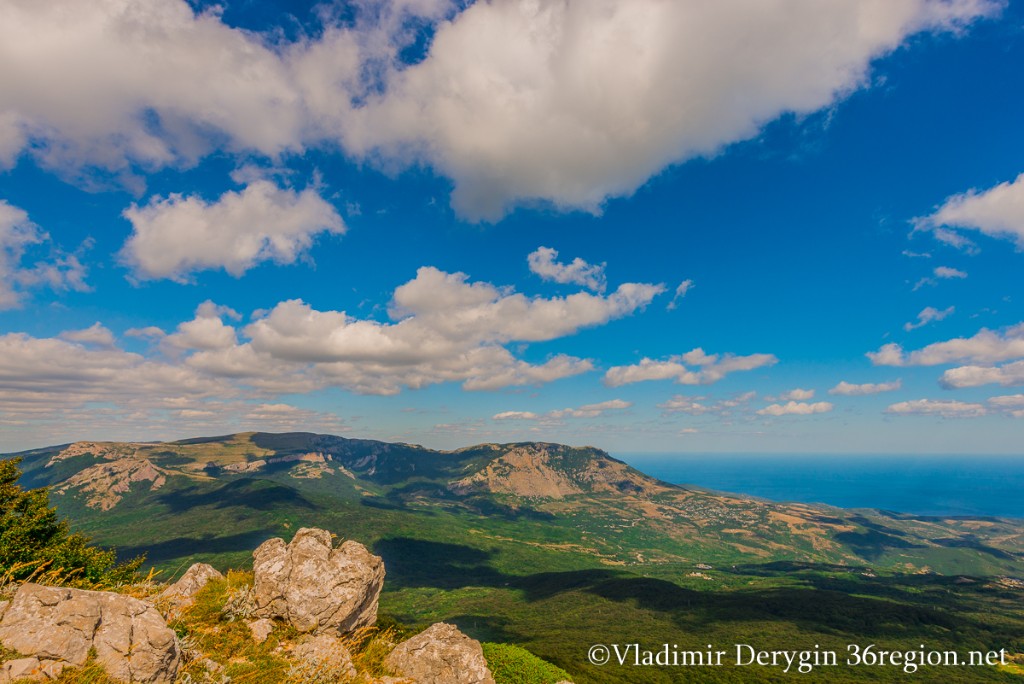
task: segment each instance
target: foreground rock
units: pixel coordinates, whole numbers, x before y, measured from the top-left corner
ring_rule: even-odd
[[[321,634],[341,634],[374,624],[385,572],[382,559],[372,554],[360,543],[349,540],[334,550],[330,533],[323,529],[303,528],[298,531],[289,545],[279,538],[268,540],[254,551],[254,616],[259,618],[282,619],[300,631]]]
[[[6,663],[3,667],[36,668],[39,672],[29,675],[41,679],[66,666],[78,667],[85,664],[91,648],[95,650],[96,660],[112,678],[124,682],[169,683],[174,681],[180,661],[180,654],[175,634],[153,607],[137,599],[112,593],[43,586],[27,583],[20,587],[0,620],[0,643],[27,657]]]
[[[194,604],[196,595],[212,580],[224,579],[224,575],[208,564],[202,563],[196,563],[191,566],[178,581],[170,585],[159,594],[156,599],[156,604],[163,609],[170,618],[178,617],[189,607]]]
[[[357,675],[350,652],[340,639],[334,636],[324,634],[309,637],[295,647],[292,652],[292,657],[296,662],[291,671],[292,678],[303,682],[338,681],[349,681]]]
[[[401,676],[411,679],[418,684],[494,684],[494,680],[486,662],[480,643],[464,634],[453,625],[442,623],[436,623],[420,634],[398,645],[385,661],[385,665]]]

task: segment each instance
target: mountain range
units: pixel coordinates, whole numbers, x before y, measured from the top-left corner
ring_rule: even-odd
[[[586,664],[586,646],[620,635],[632,642],[647,636],[658,644],[687,630],[703,644],[759,635],[765,643],[849,643],[849,639],[927,639],[955,647],[969,643],[1024,652],[1024,621],[1017,610],[1024,582],[1024,523],[1013,519],[937,517],[771,501],[668,483],[652,478],[596,448],[533,442],[478,445],[452,451],[310,433],[243,433],[162,443],[82,442],[21,452],[24,486],[50,486],[52,503],[82,531],[126,556],[142,553],[169,578],[199,560],[224,568],[250,564],[249,551],[264,540],[308,526],[323,527],[368,545],[385,560],[390,578],[380,606],[386,618],[413,625],[449,619],[477,638],[519,642],[586,681],[631,681],[628,672]],[[664,672],[665,681],[686,681],[694,672]],[[856,679],[863,674],[852,669],[842,674]],[[983,678],[1005,672],[971,672]],[[573,632],[554,631],[555,621]]]

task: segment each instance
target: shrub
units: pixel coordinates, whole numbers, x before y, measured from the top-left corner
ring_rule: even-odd
[[[71,533],[68,522],[59,518],[55,508],[49,505],[49,491],[45,488],[25,490],[17,483],[21,475],[19,458],[0,460],[0,580],[15,581],[30,579],[49,582],[85,586],[114,586],[135,580],[138,569],[145,560],[142,556],[123,563],[117,563],[115,551],[91,546],[89,538],[77,533]]]
[[[570,676],[563,670],[545,661],[519,646],[509,644],[483,643],[482,645],[485,657],[494,677],[496,684],[554,684],[561,681],[571,681]]]

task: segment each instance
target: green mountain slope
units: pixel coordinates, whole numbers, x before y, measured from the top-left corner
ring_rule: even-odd
[[[222,567],[247,565],[252,549],[269,536],[285,536],[302,526],[323,527],[367,544],[384,557],[389,576],[381,610],[411,625],[448,619],[481,640],[518,642],[585,681],[771,681],[769,676],[790,677],[778,670],[654,668],[638,679],[634,668],[588,665],[586,651],[593,643],[677,643],[688,648],[760,640],[761,647],[796,648],[890,640],[892,646],[916,647],[923,641],[953,648],[1024,650],[1024,621],[1017,607],[1024,594],[1011,577],[1024,575],[1024,525],[1019,521],[992,519],[941,519],[767,501],[658,482],[597,449],[538,443],[484,444],[451,452],[310,433],[242,434],[155,444],[80,443],[22,453],[25,486],[50,486],[57,507],[79,529],[128,556],[145,551],[153,564],[172,574],[201,559]],[[828,673],[829,681],[913,678],[908,672],[849,668]],[[945,681],[998,681],[1013,675],[991,668],[974,668]]]

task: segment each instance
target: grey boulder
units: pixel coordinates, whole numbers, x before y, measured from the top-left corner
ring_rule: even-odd
[[[378,601],[383,584],[385,571],[382,559],[372,554],[360,543],[348,540],[335,550],[329,531],[312,528],[301,528],[289,545],[279,538],[266,541],[254,551],[253,615],[258,618],[281,619],[300,631],[318,634],[341,634],[374,624],[376,620]]]
[[[8,663],[24,667],[32,665],[31,660],[38,660],[40,669],[85,665],[90,649],[95,649],[96,660],[112,678],[124,682],[169,683],[174,681],[180,662],[180,651],[175,634],[151,605],[133,598],[108,592],[89,591],[27,583],[19,588],[0,620],[0,643],[27,657]]]
[[[196,563],[191,566],[178,581],[165,588],[156,598],[156,605],[164,609],[169,617],[178,617],[189,607],[194,604],[195,597],[211,580],[224,579],[224,575],[208,564],[202,563]]]
[[[495,684],[479,642],[462,633],[456,626],[444,623],[436,623],[420,634],[399,644],[385,660],[385,665],[401,676],[412,680],[418,684]]]

